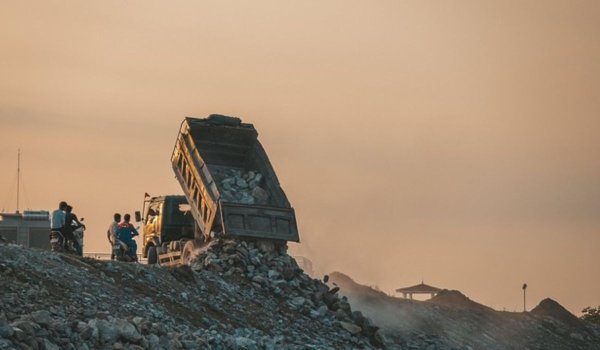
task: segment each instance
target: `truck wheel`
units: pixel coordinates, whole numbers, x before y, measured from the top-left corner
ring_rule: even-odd
[[[202,240],[198,240],[194,239],[195,240],[191,240],[187,241],[183,247],[182,254],[182,263],[185,265],[190,265],[193,251],[197,249],[202,247],[203,244]]]
[[[147,264],[152,265],[157,263],[158,261],[158,255],[157,250],[155,246],[150,246],[149,248],[148,246],[147,259]]]

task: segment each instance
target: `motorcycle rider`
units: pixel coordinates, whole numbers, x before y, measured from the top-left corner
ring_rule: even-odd
[[[113,245],[116,243],[118,230],[119,223],[121,220],[121,216],[118,212],[113,215],[114,220],[110,225],[107,231],[107,238],[109,242],[111,245],[111,260],[115,260],[115,255],[113,249]]]
[[[79,241],[74,235],[74,230],[82,226],[85,230],[85,225],[80,222],[77,217],[76,214],[72,213],[73,206],[67,205],[66,209],[65,218],[65,237],[73,242],[73,245],[79,255],[82,256],[83,254],[81,244],[80,246]]]
[[[61,201],[57,209],[52,212],[51,219],[51,231],[59,231],[62,236],[62,240],[63,240],[62,244],[66,244],[65,235],[65,229],[66,215],[65,211],[67,207],[67,203],[65,201]]]
[[[130,223],[130,214],[125,214],[123,217],[123,222],[119,224],[117,232],[118,239],[124,243],[129,247],[128,255],[137,261],[137,244],[133,238],[139,234],[135,227]]]

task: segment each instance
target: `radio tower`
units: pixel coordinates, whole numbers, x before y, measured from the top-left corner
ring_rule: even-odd
[[[18,155],[17,174],[17,193],[16,212],[18,215],[19,211],[19,201],[20,177],[20,147],[18,150]]]

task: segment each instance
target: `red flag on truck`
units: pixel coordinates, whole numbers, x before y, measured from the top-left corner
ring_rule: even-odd
[[[147,197],[151,197],[150,196],[146,191],[145,195],[145,199]]]

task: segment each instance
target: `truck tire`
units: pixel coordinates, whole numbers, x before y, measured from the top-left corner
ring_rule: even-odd
[[[152,265],[158,263],[158,255],[157,250],[155,246],[150,246],[149,248],[148,246],[147,259],[147,264]]]
[[[190,265],[191,260],[193,251],[202,247],[203,245],[203,241],[201,240],[193,239],[195,240],[191,240],[187,241],[183,247],[182,252],[181,258],[182,260],[182,264],[186,265]]]

